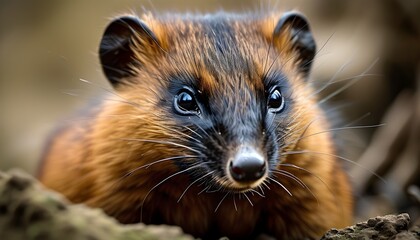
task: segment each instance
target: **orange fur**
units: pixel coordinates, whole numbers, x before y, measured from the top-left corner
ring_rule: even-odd
[[[255,91],[264,86],[258,78],[272,62],[274,67],[282,70],[291,85],[294,104],[290,118],[295,119],[289,127],[295,131],[284,139],[288,147],[281,152],[304,150],[308,153],[279,156],[282,164],[290,163],[307,170],[281,165],[277,167],[299,178],[305,186],[284,175],[276,174],[277,179],[292,193],[292,197],[280,186],[272,183],[265,191],[265,197],[248,194],[249,200],[239,195],[229,195],[226,200],[220,201],[226,194],[222,192],[200,193],[204,187],[194,183],[178,203],[180,197],[191,182],[187,174],[179,174],[160,184],[166,178],[181,171],[172,160],[157,162],[158,160],[192,153],[188,149],[163,143],[149,142],[142,140],[176,141],[183,129],[177,126],[177,121],[167,117],[167,109],[158,108],[158,96],[166,86],[164,82],[157,80],[155,76],[168,76],[182,70],[202,79],[204,89],[211,94],[221,85],[215,79],[215,74],[206,67],[207,49],[213,47],[201,33],[199,24],[177,18],[167,21],[149,15],[143,19],[154,32],[166,53],[150,54],[139,51],[137,56],[144,65],[132,82],[118,89],[118,96],[109,96],[116,101],[104,101],[97,111],[92,113],[92,120],[80,124],[76,123],[66,126],[54,136],[45,156],[39,179],[47,186],[62,193],[73,202],[82,202],[100,208],[123,223],[135,223],[141,220],[146,223],[160,223],[162,218],[166,224],[179,225],[187,232],[197,236],[203,236],[217,228],[219,234],[235,238],[242,238],[251,234],[257,224],[265,224],[267,233],[283,239],[317,238],[331,227],[343,227],[352,222],[352,199],[349,183],[337,159],[333,156],[336,152],[336,147],[329,133],[319,133],[330,128],[324,114],[319,108],[312,89],[306,85],[296,67],[292,50],[287,48],[286,38],[281,41],[281,46],[277,46],[280,57],[276,60],[275,50],[268,51],[272,33],[275,26],[276,17],[245,19],[231,22],[240,51],[256,63],[250,71],[254,74],[250,80]],[[218,77],[226,81],[235,76],[223,75],[223,66],[219,66],[222,73]],[[223,97],[236,101],[235,95]],[[155,219],[156,211],[160,217]]]

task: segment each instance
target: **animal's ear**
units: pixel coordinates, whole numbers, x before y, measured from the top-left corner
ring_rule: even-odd
[[[301,71],[305,76],[309,73],[316,49],[316,44],[313,38],[308,22],[305,17],[301,14],[297,12],[286,12],[278,21],[273,33],[273,39],[274,43],[278,48],[282,52],[286,52],[292,54]]]
[[[159,51],[159,42],[155,35],[144,22],[134,16],[124,16],[115,19],[108,25],[104,33],[100,44],[99,53],[102,68],[106,76],[114,87],[124,82],[125,78],[135,75],[137,69],[141,68],[142,64]]]

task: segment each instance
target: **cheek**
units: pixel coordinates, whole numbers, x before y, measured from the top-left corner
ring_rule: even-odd
[[[278,161],[279,149],[279,140],[280,142],[278,135],[273,132],[273,133],[268,136],[265,145],[265,149],[267,154],[267,158],[270,163],[275,163]]]
[[[213,171],[216,176],[222,177],[225,175],[225,171],[226,165],[228,161],[228,148],[226,144],[223,144],[223,140],[222,140],[220,135],[218,136],[219,137],[215,136],[214,137],[210,135],[210,138],[206,139],[203,143],[203,144],[205,148],[203,152],[204,156],[204,160],[207,166]]]

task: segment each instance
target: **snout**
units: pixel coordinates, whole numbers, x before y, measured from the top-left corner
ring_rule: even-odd
[[[228,168],[230,175],[234,181],[240,184],[251,184],[263,178],[266,174],[267,170],[265,157],[257,151],[254,147],[250,146],[241,146],[231,160],[229,164]]]

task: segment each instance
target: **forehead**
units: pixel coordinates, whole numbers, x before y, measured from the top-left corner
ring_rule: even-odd
[[[265,42],[261,29],[262,19],[258,17],[254,17],[246,15],[237,15],[225,13],[220,14],[199,16],[191,15],[168,15],[153,20],[164,33],[163,36],[167,39],[162,39],[168,42],[169,47],[182,48],[191,46],[185,42],[186,39],[202,43],[199,49],[203,49],[224,50],[230,49],[234,46],[243,47],[248,43],[255,44]]]
[[[209,16],[172,16],[156,20],[161,27],[165,39],[162,39],[172,60],[179,61],[185,66],[194,65],[205,69],[217,78],[221,78],[227,74],[239,73],[246,74],[258,71],[258,65],[267,53],[269,44],[263,35],[260,27],[260,22],[258,18],[253,18],[237,15],[220,14]]]

